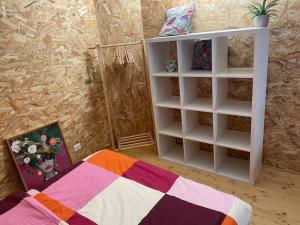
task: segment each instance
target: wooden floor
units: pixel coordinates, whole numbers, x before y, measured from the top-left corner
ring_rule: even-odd
[[[300,175],[279,171],[273,168],[263,167],[258,179],[254,186],[234,181],[224,177],[184,166],[159,159],[158,158],[153,148],[145,148],[141,149],[122,150],[121,152],[138,159],[140,159],[157,166],[164,168],[177,174],[203,184],[205,184],[215,188],[221,191],[235,195],[252,205],[253,209],[253,213],[252,224],[255,225],[300,225]]]

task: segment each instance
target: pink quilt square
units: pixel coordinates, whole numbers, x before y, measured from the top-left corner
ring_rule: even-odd
[[[0,216],[0,225],[8,225],[12,224],[17,225],[25,225],[40,224],[55,225],[59,224],[60,220],[54,213],[50,211],[34,199],[35,198],[30,197],[26,197],[18,204],[16,206]]]
[[[191,203],[204,207],[211,209],[216,210],[225,214],[227,214],[232,207],[234,202],[234,196],[224,193],[212,188],[205,185],[201,184],[195,182],[182,177],[178,177],[178,178],[172,187],[167,194],[171,195]]]
[[[100,192],[103,190],[115,180],[119,177],[115,174],[92,164],[85,162],[78,167],[44,190],[43,192],[52,198],[56,200],[70,208],[76,211],[83,207],[84,205]]]

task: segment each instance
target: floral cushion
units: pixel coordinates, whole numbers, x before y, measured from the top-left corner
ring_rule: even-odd
[[[178,7],[172,8],[167,11],[167,17],[166,21],[161,30],[159,34],[159,36],[171,36],[187,34],[190,32],[190,27],[192,16],[195,10],[195,5],[192,3],[186,5],[182,7]]]
[[[192,66],[192,70],[211,70],[212,68],[212,45],[211,40],[200,40],[202,41],[197,41],[194,46],[194,56]]]

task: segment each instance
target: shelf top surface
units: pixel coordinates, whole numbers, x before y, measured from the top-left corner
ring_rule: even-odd
[[[248,152],[252,151],[251,150],[250,139],[251,135],[249,132],[245,132],[232,130],[227,130],[221,134],[217,139],[216,144],[220,146],[231,148]]]
[[[195,39],[220,37],[224,36],[245,35],[266,34],[270,31],[267,27],[251,27],[249,28],[230,29],[226,30],[212,31],[195,33],[191,33],[186,35],[182,35],[165,37],[159,37],[147,39],[147,43],[160,42],[183,40]]]
[[[226,100],[218,105],[216,108],[216,112],[219,113],[223,114],[232,115],[242,116],[251,117],[252,115],[252,102],[248,101],[227,100]]]
[[[170,96],[172,97],[166,98],[156,103],[156,106],[160,107],[171,108],[181,108],[180,103],[180,97],[178,96]]]
[[[194,78],[210,78],[214,77],[219,78],[226,78],[251,79],[253,78],[254,72],[253,68],[227,68],[217,73],[213,74],[212,71],[202,70],[192,70],[184,72],[167,72],[163,71],[154,73],[151,75],[154,77],[173,77]]]
[[[179,73],[177,72],[170,72],[163,71],[159,72],[153,73],[153,76],[160,77],[178,77],[179,75]]]
[[[216,74],[215,77],[226,78],[253,78],[253,74],[254,74],[253,68],[228,68]]]

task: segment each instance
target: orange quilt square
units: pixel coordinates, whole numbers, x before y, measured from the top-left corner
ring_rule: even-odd
[[[237,225],[237,224],[234,219],[229,216],[226,216],[223,221],[222,225]]]
[[[86,161],[93,164],[103,168],[117,174],[120,176],[136,163],[138,160],[135,159],[130,157],[113,151],[107,150],[102,150],[88,158]]]
[[[65,221],[66,221],[77,212],[71,209],[57,201],[42,193],[38,193],[34,198],[51,211],[58,217],[62,220]]]

